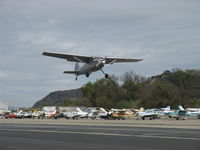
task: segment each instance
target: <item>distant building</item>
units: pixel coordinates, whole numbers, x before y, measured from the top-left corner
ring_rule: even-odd
[[[0,102],[0,114],[1,114],[8,111],[8,104],[4,103],[5,102]]]

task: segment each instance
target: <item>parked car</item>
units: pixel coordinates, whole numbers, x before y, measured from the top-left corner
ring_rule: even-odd
[[[5,117],[7,119],[11,118],[15,118],[18,117],[14,114],[5,114],[4,118]]]

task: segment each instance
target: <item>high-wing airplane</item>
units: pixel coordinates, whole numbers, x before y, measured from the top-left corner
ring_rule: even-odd
[[[164,113],[158,109],[148,109],[143,112],[137,112],[137,116],[139,120],[139,117],[143,119],[144,121],[145,119],[146,118],[150,118],[150,120],[157,119],[159,119],[162,115],[163,117]]]
[[[118,58],[114,58],[104,57],[106,58],[101,57],[83,56],[79,55],[65,54],[57,53],[43,52],[43,55],[47,56],[56,57],[58,58],[65,59],[68,61],[76,62],[75,66],[75,70],[73,71],[64,71],[64,73],[72,74],[76,75],[76,81],[79,75],[86,75],[86,77],[90,77],[88,76],[93,72],[97,72],[95,71],[101,70],[102,72],[105,76],[105,78],[108,78],[108,74],[105,73],[102,69],[105,65],[106,64],[110,64],[122,62],[135,62],[142,61],[142,59],[136,59]],[[83,63],[83,65],[81,67],[79,63]]]
[[[83,111],[78,107],[77,106],[76,111],[67,112],[63,112],[64,116],[68,119],[72,118],[73,119],[83,118],[87,117],[88,113]]]

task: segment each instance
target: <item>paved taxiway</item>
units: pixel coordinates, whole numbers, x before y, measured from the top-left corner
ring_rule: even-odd
[[[195,120],[192,124],[187,121],[171,121],[164,123],[170,125],[167,127],[161,124],[162,121],[149,121],[151,120],[141,121],[137,122],[137,120],[120,121],[87,120],[44,120],[40,121],[36,120],[28,120],[27,118],[26,124],[24,120],[8,120],[0,119],[0,150],[41,150],[45,149],[52,150],[60,150],[64,149],[77,150],[89,150],[87,149],[104,150],[113,149],[118,150],[127,149],[134,150],[132,149],[141,150],[154,150],[158,149],[167,150],[171,149],[182,150],[199,150],[200,144],[200,129],[198,129],[199,124],[200,120]],[[131,123],[137,125],[135,126],[131,126]],[[144,126],[140,127],[143,123]],[[179,127],[181,128],[177,127],[177,123]]]

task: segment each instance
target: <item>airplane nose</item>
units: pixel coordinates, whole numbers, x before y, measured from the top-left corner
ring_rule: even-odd
[[[103,59],[99,59],[97,64],[95,65],[98,67],[103,65],[107,62]]]
[[[107,62],[104,60],[102,60],[102,63],[105,64]]]

